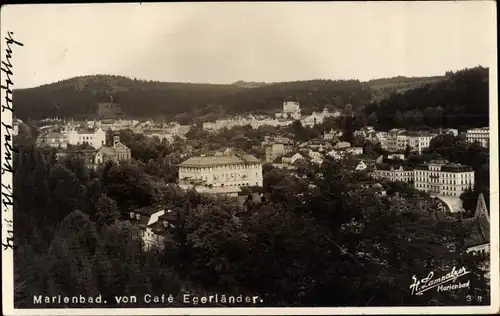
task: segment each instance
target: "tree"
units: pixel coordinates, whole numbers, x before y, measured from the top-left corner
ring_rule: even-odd
[[[47,257],[48,261],[47,280],[48,289],[50,294],[64,294],[70,296],[78,295],[91,296],[96,296],[98,292],[91,270],[93,265],[95,251],[98,245],[98,235],[94,224],[87,215],[79,211],[75,211],[70,214],[62,221],[57,230],[48,252]]]
[[[369,125],[375,127],[376,129],[378,121],[377,114],[374,112],[372,112],[368,117],[368,123]]]
[[[158,196],[156,196],[153,184],[152,179],[141,170],[137,164],[129,163],[127,164],[121,164],[117,166],[112,166],[103,176],[102,180],[105,194],[116,201],[121,211],[125,212],[131,209],[156,204],[158,201]]]
[[[109,225],[113,223],[118,220],[120,215],[116,202],[105,194],[102,194],[96,202],[95,207],[95,222],[99,225]]]

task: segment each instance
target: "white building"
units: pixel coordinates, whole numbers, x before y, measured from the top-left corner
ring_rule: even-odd
[[[119,120],[110,119],[109,120],[91,121],[87,121],[87,126],[90,128],[100,128],[104,130],[105,131],[109,130],[116,131],[124,129],[132,129],[137,125],[139,124],[139,121],[135,120],[125,120],[117,119]]]
[[[325,140],[332,140],[342,136],[343,134],[343,132],[341,131],[337,131],[332,129],[328,132],[325,132],[323,138]]]
[[[482,127],[484,128],[479,128],[471,129],[467,130],[466,134],[466,138],[468,142],[472,142],[471,143],[475,141],[479,142],[482,146],[488,148],[489,146],[489,127]]]
[[[283,107],[282,112],[279,112],[275,114],[275,115],[277,119],[282,118],[289,119],[300,120],[301,116],[301,111],[299,102],[293,101],[286,101],[283,103]]]
[[[428,133],[422,132],[408,132],[406,135],[408,140],[407,144],[410,148],[411,151],[415,151],[419,154],[421,154],[423,150],[429,147],[430,143],[430,142],[436,135]]]
[[[360,160],[354,169],[357,171],[363,171],[367,169],[368,167],[365,162],[361,160],[361,162]]]
[[[448,134],[449,135],[458,136],[458,129],[453,129],[449,128],[447,129],[440,129],[440,134],[444,135]]]
[[[36,142],[37,146],[44,147],[46,146],[54,148],[66,148],[68,144],[68,136],[62,133],[50,132],[42,132],[38,137]]]
[[[474,172],[471,167],[458,164],[449,163],[445,160],[436,159],[429,162],[429,163],[417,166],[414,171],[414,180],[416,189],[427,192],[432,195],[436,196],[453,197],[459,198],[462,193],[467,189],[474,187]]]
[[[346,157],[349,155],[355,156],[362,155],[363,153],[363,147],[348,147],[346,148],[334,149],[325,154],[331,156],[336,159],[341,159]]]
[[[398,181],[408,183],[414,182],[414,170],[403,166],[391,166],[377,165],[373,173],[376,178],[384,178],[393,181]]]
[[[105,145],[106,141],[106,134],[100,127],[96,130],[86,129],[72,129],[66,132],[68,140],[68,144],[73,145],[80,145],[86,143],[97,149]]]
[[[390,152],[403,152],[409,147],[411,151],[415,151],[421,154],[423,150],[429,147],[431,140],[437,135],[424,132],[407,132],[404,130],[397,129],[393,129],[387,133],[387,137],[384,139],[383,135],[378,136],[382,148]]]
[[[179,169],[179,185],[184,189],[188,189],[193,187],[193,181],[197,182],[201,182],[200,189],[208,192],[213,189],[224,188],[222,192],[213,192],[233,195],[240,190],[229,191],[225,192],[228,189],[238,189],[245,186],[262,186],[263,181],[262,170],[262,162],[254,156],[247,154],[234,154],[226,156],[219,156],[215,157],[209,156],[194,157],[190,158],[178,165]]]
[[[141,237],[144,243],[144,250],[148,251],[154,248],[158,248],[159,249],[163,248],[164,237],[163,236],[162,231],[157,229],[158,227],[157,223],[160,217],[165,214],[165,210],[152,207],[142,207],[144,208],[136,209],[130,212],[130,221],[134,226],[138,227],[141,234]]]
[[[20,120],[15,118],[13,118],[12,123],[12,135],[18,135],[19,131],[19,124],[20,124],[24,123]]]
[[[325,107],[322,112],[318,112],[314,111],[311,115],[307,116],[305,116],[300,119],[303,126],[307,126],[312,127],[317,124],[321,124],[326,118],[331,117],[336,117],[340,116],[340,111],[331,112],[330,113],[326,107]]]
[[[367,138],[368,135],[376,131],[375,130],[372,126],[365,126],[360,129],[354,132],[353,134],[356,136],[360,136],[366,138]]]
[[[279,126],[286,126],[292,124],[294,120],[284,118],[274,119],[264,116],[255,117],[251,115],[246,116],[248,117],[233,117],[225,119],[218,119],[214,122],[204,122],[202,126],[204,130],[211,131],[217,131],[224,128],[230,129],[237,126],[243,126],[250,125],[254,129],[258,129],[259,127],[267,125],[276,127]]]
[[[400,150],[401,146],[404,146],[403,151],[406,147],[406,137],[402,137],[402,134],[406,131],[403,129],[391,129],[387,134],[386,142],[382,148],[390,152],[395,152]]]
[[[387,159],[392,160],[404,160],[405,158],[405,156],[406,155],[397,153],[387,154]]]

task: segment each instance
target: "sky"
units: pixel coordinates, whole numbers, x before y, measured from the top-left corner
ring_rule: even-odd
[[[97,4],[46,4],[1,6],[1,37],[8,31],[14,32],[14,38],[23,43],[25,47],[13,47],[12,59],[15,88],[33,87],[77,76],[100,74],[111,74],[143,79],[174,82],[231,83],[239,80],[265,82],[323,79],[358,79],[362,81],[377,78],[399,76],[431,76],[478,65],[489,66],[496,57],[496,10],[494,1],[403,2],[229,3]],[[2,40],[1,60],[5,59],[5,40]]]

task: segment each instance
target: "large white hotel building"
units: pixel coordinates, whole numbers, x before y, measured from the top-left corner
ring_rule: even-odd
[[[414,171],[414,184],[416,189],[427,192],[432,195],[438,196],[459,197],[466,189],[474,187],[474,172],[471,167],[463,165],[451,163],[448,163],[448,161],[439,159],[430,161],[429,163],[417,166]]]
[[[379,178],[385,178],[394,181],[400,181],[409,183],[413,183],[415,188],[421,191],[428,192],[431,196],[454,197],[458,198],[466,189],[474,187],[474,172],[471,167],[463,165],[452,163],[442,159],[432,160],[428,163],[416,166],[413,170],[401,167],[382,168],[377,167],[373,174]]]
[[[246,154],[233,154],[222,156],[210,156],[192,157],[178,165],[179,169],[179,186],[184,189],[188,189],[194,187],[194,183],[200,183],[195,188],[198,192],[203,192],[233,196],[237,195],[241,187],[248,186],[262,186],[263,182],[262,169],[262,162],[252,155]]]
[[[484,128],[480,128],[470,129],[466,131],[466,137],[467,141],[471,142],[478,141],[483,147],[488,148],[489,146],[489,127],[482,127]]]

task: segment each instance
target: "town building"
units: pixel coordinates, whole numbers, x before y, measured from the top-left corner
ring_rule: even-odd
[[[429,147],[431,140],[437,135],[422,131],[411,131],[407,132],[406,130],[398,129],[391,129],[387,134],[385,138],[381,135],[377,137],[382,148],[392,153],[397,152],[405,152],[409,147],[409,150],[421,154],[423,150]]]
[[[406,142],[405,144],[406,137],[402,137],[402,134],[406,131],[403,129],[391,129],[387,134],[386,142],[382,148],[390,152],[396,152],[400,150],[403,145],[402,150],[406,149]]]
[[[398,181],[408,183],[414,183],[414,169],[401,165],[377,164],[373,173],[374,177],[379,178],[384,178],[393,181]]]
[[[326,154],[336,159],[342,159],[350,155],[355,156],[362,155],[363,153],[363,147],[344,147],[346,148],[334,149],[333,149]]]
[[[452,135],[456,137],[459,134],[458,129],[446,128],[448,129],[441,129],[439,130],[439,134],[444,135]]]
[[[442,159],[435,159],[426,164],[419,165],[415,168],[414,181],[416,190],[427,192],[431,195],[438,196],[452,197],[459,198],[462,193],[467,189],[473,188],[474,184],[474,172],[471,167],[463,165],[451,163]]]
[[[77,157],[83,159],[84,163],[87,168],[95,168],[96,166],[95,158],[96,156],[96,150],[94,149],[90,149],[68,148],[63,148],[65,149],[60,149],[56,152],[56,156],[58,160],[60,159],[64,159],[65,157],[72,156]]]
[[[79,129],[73,128],[67,131],[68,144],[75,145],[88,144],[97,149],[104,145],[106,141],[106,134],[101,128],[93,129],[86,129],[88,128]]]
[[[328,132],[325,132],[323,136],[323,139],[329,141],[329,140],[333,140],[337,139],[343,135],[343,132],[341,131],[339,131],[332,129]]]
[[[281,158],[281,164],[285,167],[290,167],[296,163],[296,161],[301,160],[305,160],[305,158],[303,154],[296,152],[292,152],[288,153],[282,157]]]
[[[110,161],[117,163],[131,160],[131,152],[129,148],[120,142],[119,136],[114,136],[112,146],[102,146],[98,149],[86,148],[87,149],[75,148],[66,148],[58,150],[56,154],[57,158],[60,159],[71,155],[83,158],[85,163],[88,168],[94,168],[103,163]]]
[[[292,151],[293,147],[290,145],[285,144],[281,143],[276,143],[265,146],[265,161],[269,163],[272,163],[277,158],[286,154]]]
[[[126,146],[120,142],[119,136],[115,135],[113,138],[113,142],[112,146],[101,146],[97,151],[95,157],[95,164],[100,165],[98,164],[104,163],[108,161],[112,161],[118,163],[124,161],[131,161],[131,150]]]
[[[406,132],[407,142],[407,146],[409,146],[410,150],[411,151],[416,152],[419,154],[421,154],[423,150],[429,147],[431,141],[436,135],[425,132],[408,132],[407,134]],[[406,145],[403,150],[403,151],[406,149]]]
[[[149,128],[147,129],[143,129],[142,132],[143,135],[150,138],[157,137],[161,140],[165,139],[170,142],[174,141],[175,135],[166,130],[162,128]]]
[[[301,111],[299,102],[293,101],[284,101],[282,111],[275,114],[275,117],[278,119],[282,118],[286,119],[295,120],[300,120],[301,118]]]
[[[68,142],[68,138],[65,134],[57,132],[44,132],[39,135],[36,142],[37,146],[44,147],[46,146],[54,148],[67,148]]]
[[[163,232],[166,231],[162,227],[158,225],[161,216],[165,215],[165,210],[157,207],[151,206],[153,207],[145,207],[133,210],[129,214],[130,218],[129,219],[130,223],[139,229],[141,237],[144,243],[144,250],[147,251],[154,249],[159,249],[163,248],[164,240]]]
[[[375,195],[380,196],[384,196],[388,194],[381,184],[376,181],[369,180],[367,181],[362,181],[357,183],[358,188],[363,190],[367,190],[373,192]]]
[[[248,186],[262,186],[263,179],[262,174],[262,162],[252,155],[233,153],[231,155],[214,157],[215,156],[206,156],[192,157],[178,165],[179,169],[179,186],[184,189],[189,189],[194,187],[193,182],[202,184],[195,186],[196,190],[203,192],[228,195],[233,196],[237,195],[241,187]]]
[[[369,172],[375,169],[376,165],[382,163],[383,161],[383,155],[381,155],[377,157],[370,155],[359,155],[355,157],[357,164],[355,168],[355,170],[360,171],[365,171]]]
[[[359,136],[365,138],[366,138],[370,135],[375,132],[375,129],[371,126],[365,126],[358,130],[357,129],[354,133],[353,132],[354,136]]]
[[[388,160],[405,160],[405,155],[401,153],[391,153],[393,154],[388,154],[387,157]]]
[[[334,146],[335,149],[342,149],[351,147],[351,143],[343,141],[339,141],[341,142],[337,142]]]
[[[490,219],[487,206],[484,197],[481,192],[478,197],[475,214],[474,217],[465,219],[463,221],[465,228],[468,232],[467,236],[465,239],[466,251],[469,253],[473,252],[486,253],[490,253]]]
[[[466,132],[466,140],[471,143],[476,141],[480,143],[483,147],[488,148],[489,146],[489,127],[484,127],[480,128],[468,129]]]
[[[12,135],[15,136],[19,134],[19,125],[23,123],[21,120],[14,118],[13,117],[12,124]]]

